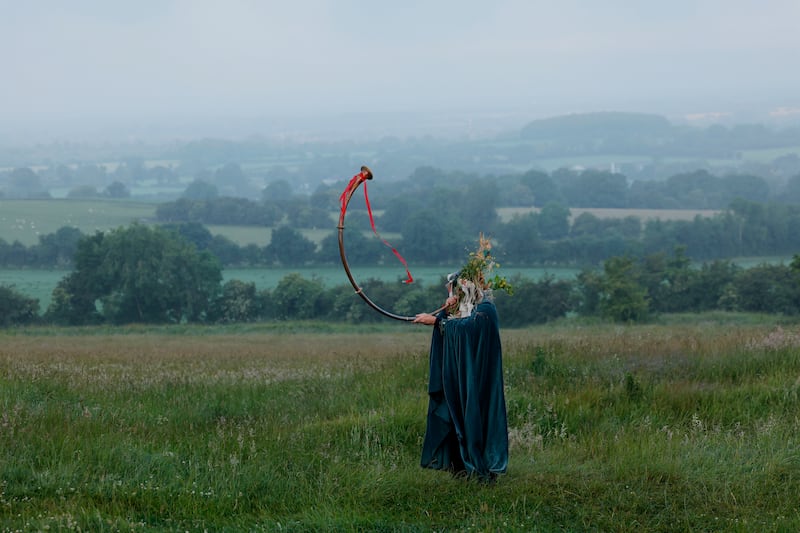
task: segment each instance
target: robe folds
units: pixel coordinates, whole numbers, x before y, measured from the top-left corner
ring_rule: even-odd
[[[440,313],[432,335],[430,352],[429,401],[427,424],[421,461],[423,467],[476,475],[483,479],[492,479],[495,475],[506,471],[508,460],[508,439],[506,407],[503,388],[502,355],[497,311],[493,303],[485,298],[473,311],[469,317],[444,319],[444,311]]]

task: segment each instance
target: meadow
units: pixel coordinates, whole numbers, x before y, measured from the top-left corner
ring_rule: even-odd
[[[800,393],[800,326],[770,317],[714,314],[670,317],[668,323],[628,327],[567,321],[543,327],[502,330],[506,398],[509,416],[510,458],[508,473],[489,485],[418,467],[426,408],[428,327],[388,322],[366,328],[315,323],[289,323],[223,327],[30,328],[0,331],[0,522],[3,531],[54,530],[133,531],[150,530],[351,531],[794,531],[800,529],[800,453],[798,449]]]
[[[27,246],[39,243],[39,236],[54,233],[63,226],[76,227],[86,234],[92,234],[97,231],[105,231],[122,226],[126,226],[135,221],[152,220],[155,215],[156,204],[129,200],[123,201],[95,199],[89,200],[48,199],[50,200],[0,200],[0,237],[9,243],[17,241]]]
[[[620,219],[628,217],[638,217],[642,223],[658,219],[664,221],[672,220],[691,221],[697,216],[709,218],[720,212],[718,210],[704,209],[650,209],[628,208],[574,208],[570,209],[570,223],[583,213],[588,213],[600,219]],[[521,207],[505,207],[496,209],[501,222],[508,222],[516,215],[524,215],[533,211],[539,212],[539,208]]]

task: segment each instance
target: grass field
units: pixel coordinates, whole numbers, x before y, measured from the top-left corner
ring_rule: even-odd
[[[719,212],[718,210],[674,209],[630,209],[600,208],[570,208],[570,219],[573,220],[583,213],[589,213],[601,219],[612,218],[624,218],[630,216],[634,216],[639,218],[643,222],[656,219],[667,220],[681,220],[692,221],[698,214],[702,217],[710,217]],[[498,208],[498,214],[502,222],[508,222],[515,214],[527,214],[536,208]]]
[[[570,323],[502,332],[511,457],[508,473],[489,486],[418,467],[426,408],[428,327],[390,323],[365,329],[300,323],[223,328],[25,329],[0,332],[0,522],[3,530],[337,531],[795,531],[800,529],[800,454],[798,448],[800,393],[800,327],[766,322],[764,317],[712,315],[673,318],[672,324],[627,327]]]
[[[712,173],[716,169],[727,172],[730,168],[739,166],[744,162],[768,163],[781,156],[800,153],[800,147],[794,146],[781,148],[745,150],[739,152],[735,158],[666,157],[659,159],[664,164],[695,163],[698,167],[708,165]],[[576,166],[588,168],[606,168],[619,167],[623,165],[645,165],[653,162],[653,157],[647,156],[612,154],[594,155],[545,158],[538,158],[533,162],[535,167],[550,172],[563,168],[571,168]],[[531,164],[508,164],[507,171],[523,173],[531,168]],[[489,145],[518,145],[522,143],[515,141],[490,142]],[[538,144],[535,142],[524,143],[534,147]]]
[[[59,199],[57,200],[0,200],[0,238],[10,243],[16,240],[28,246],[38,243],[38,236],[53,233],[63,226],[76,227],[86,234],[126,226],[135,221],[154,219],[156,204],[143,202],[100,200],[73,200]]]
[[[206,226],[213,235],[221,235],[227,238],[241,246],[249,244],[255,244],[259,246],[267,246],[271,241],[272,227],[236,226],[211,225]],[[318,229],[312,229],[298,228],[298,231],[306,238],[319,245],[325,237],[337,231],[336,222],[332,222],[330,228]]]

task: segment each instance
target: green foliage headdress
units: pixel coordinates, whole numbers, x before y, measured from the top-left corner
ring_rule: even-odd
[[[468,261],[455,276],[448,276],[448,281],[454,281],[450,278],[456,278],[453,290],[453,294],[458,297],[458,302],[447,311],[450,315],[467,316],[472,310],[474,306],[482,300],[486,292],[493,289],[506,291],[511,296],[513,289],[506,279],[496,274],[492,276],[494,269],[500,267],[491,254],[491,241],[481,233],[479,237],[477,251],[470,252]]]

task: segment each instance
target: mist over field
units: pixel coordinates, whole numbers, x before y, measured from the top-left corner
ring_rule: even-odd
[[[282,138],[338,140],[387,136],[488,136],[520,128],[532,120],[565,114],[604,111],[648,112],[689,123],[797,122],[800,111],[800,72],[794,67],[800,40],[795,24],[800,16],[800,4],[792,0],[747,1],[683,0],[666,4],[569,0],[557,3],[516,0],[388,4],[353,0],[342,2],[311,0],[292,2],[153,0],[122,2],[45,0],[37,2],[6,2],[0,22],[0,56],[5,82],[0,87],[0,146],[48,142],[160,142],[208,137],[240,139],[255,135]]]

